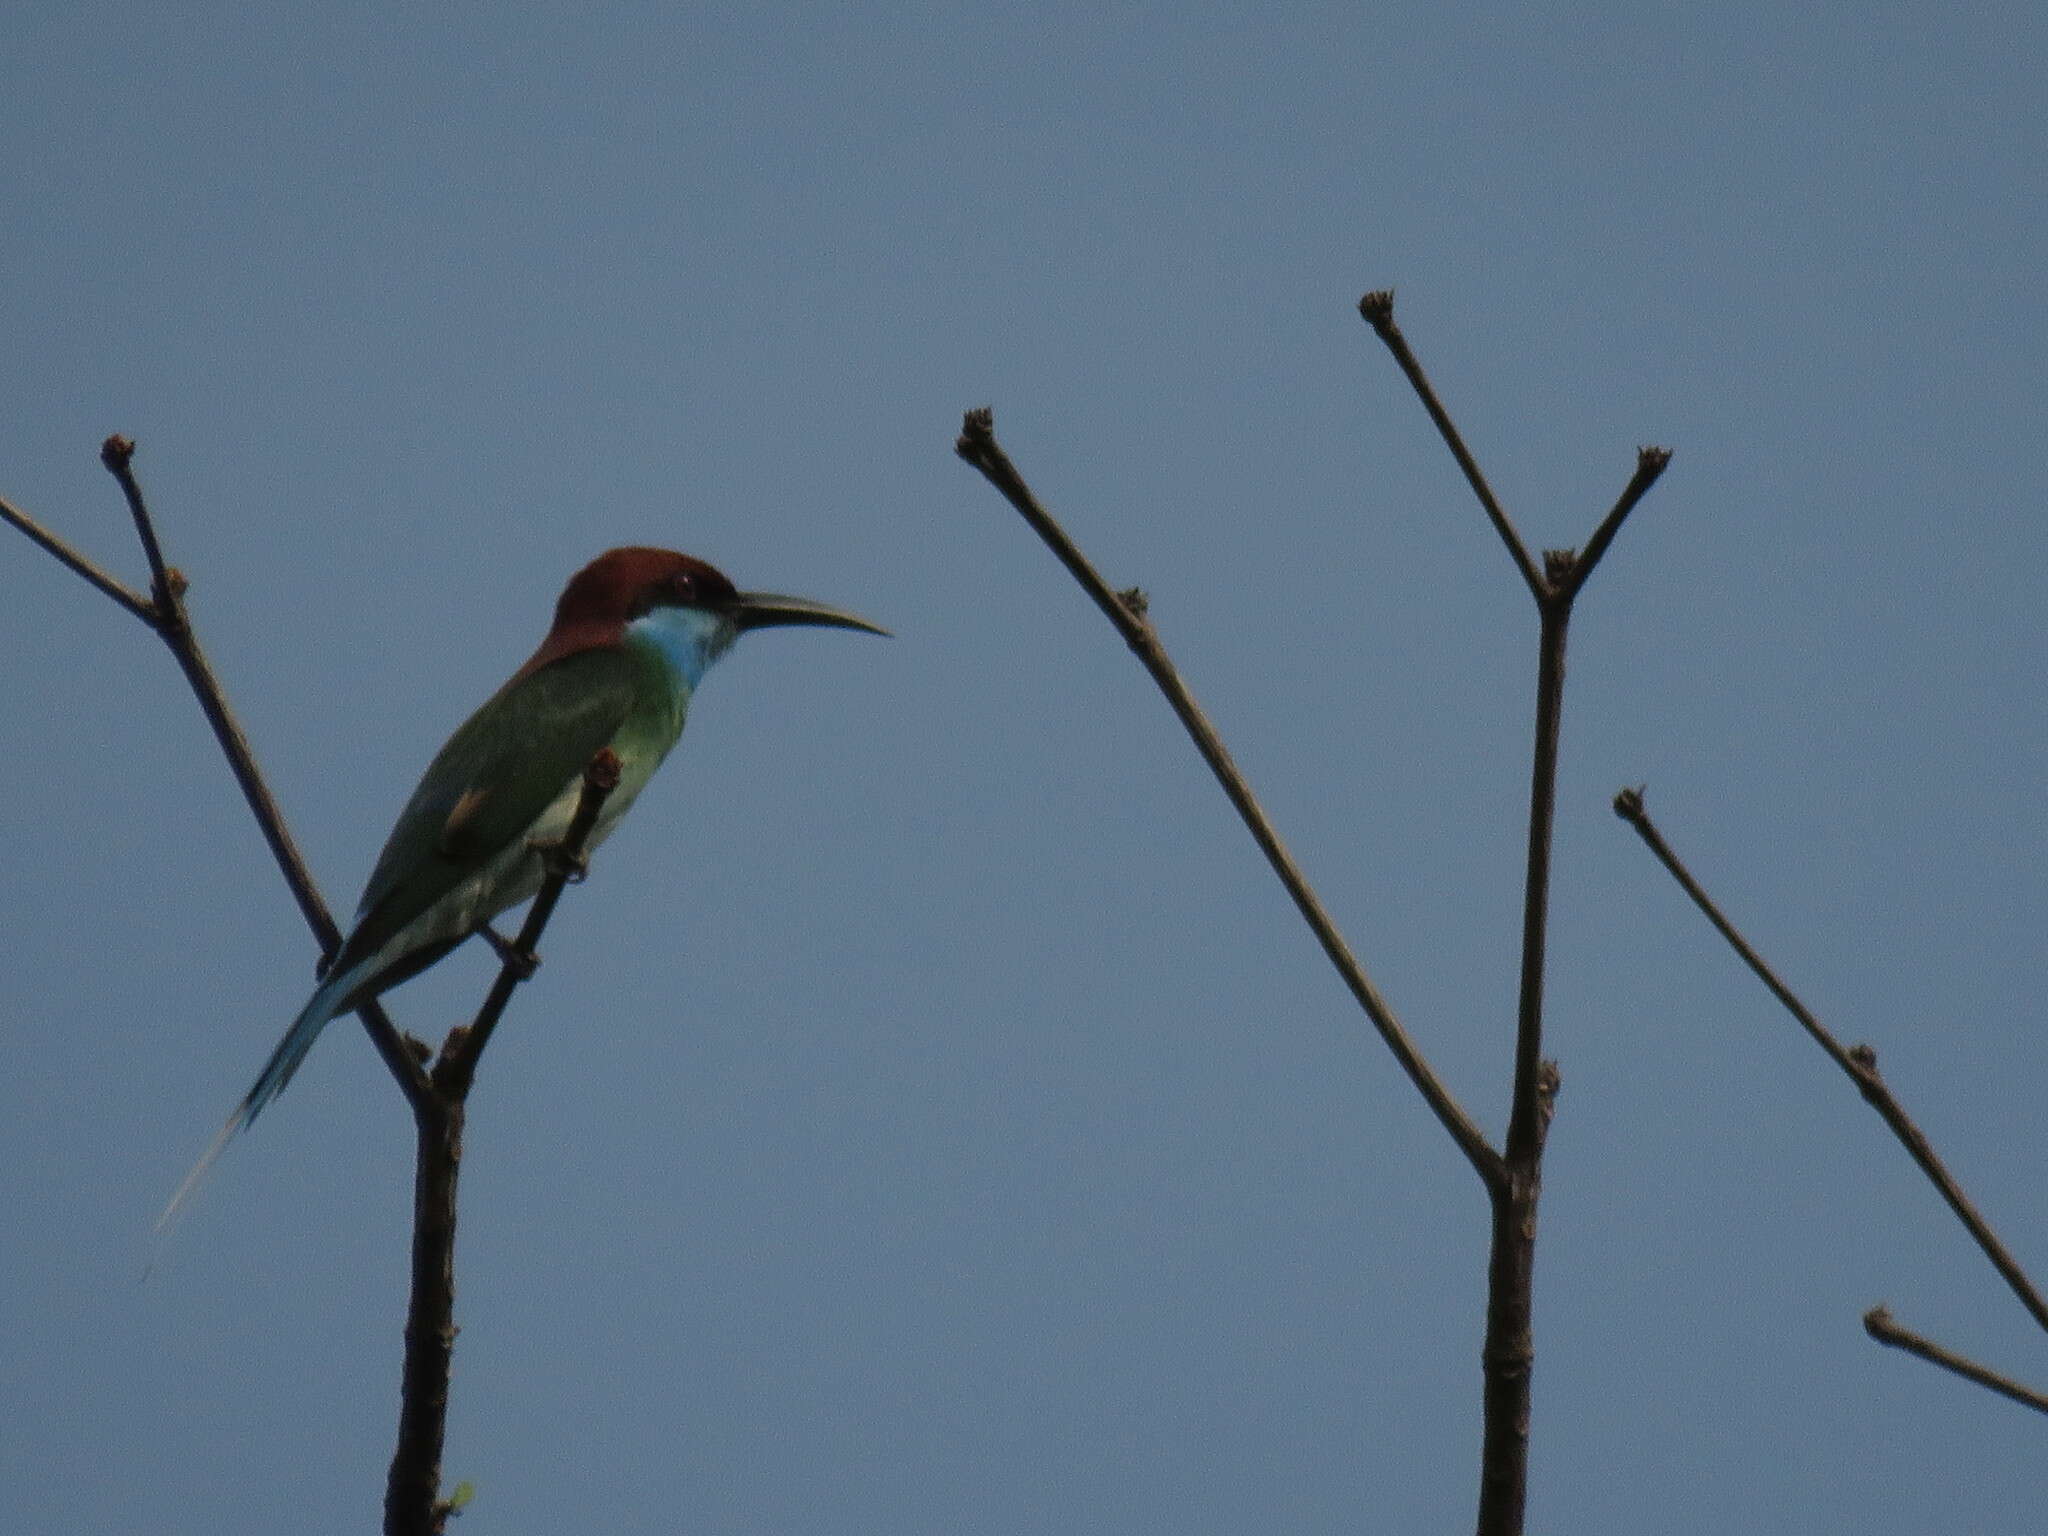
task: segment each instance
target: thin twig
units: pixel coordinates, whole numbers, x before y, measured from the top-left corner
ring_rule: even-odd
[[[2048,1330],[2048,1303],[1946,1168],[1924,1134],[1899,1103],[1880,1075],[1875,1050],[1864,1044],[1845,1049],[1779,977],[1720,910],[1663,837],[1647,813],[1642,789],[1625,789],[1615,796],[1614,810],[1637,834],[1743,961],[1853,1083],[1930,1180],[2038,1325]]]
[[[1639,447],[1636,470],[1615,504],[1572,562],[1571,586],[1575,592],[1582,587],[1603,556],[1629,514],[1667,468],[1672,456],[1670,449],[1653,446]]]
[[[991,410],[967,411],[955,452],[983,475],[1027,521],[1114,625],[1159,687],[1342,979],[1437,1118],[1489,1187],[1500,1185],[1505,1173],[1500,1155],[1442,1083],[1352,953],[1326,909],[1281,840],[1214,727],[1190,693],[1147,617],[1142,592],[1114,592],[1037,499],[995,439]]]
[[[1389,349],[1421,401],[1502,540],[1533,595],[1541,600],[1546,584],[1529,551],[1489,485],[1395,321],[1392,289],[1366,293],[1359,302],[1359,312]]]
[[[158,537],[132,469],[135,443],[116,433],[103,441],[101,452],[102,463],[116,479],[124,494],[152,576],[152,591],[161,621],[182,620],[181,598],[184,588],[183,579],[166,564]]]
[[[0,518],[16,527],[63,564],[143,622],[154,625],[155,617],[149,599],[108,574],[68,543],[49,531],[5,499],[0,499]]]
[[[1897,1325],[1886,1308],[1879,1306],[1865,1313],[1864,1324],[1869,1335],[1880,1343],[1906,1351],[2036,1411],[2048,1413],[2048,1397]]]
[[[516,985],[535,973],[537,945],[568,882],[581,877],[587,843],[603,804],[618,783],[620,762],[607,747],[586,768],[577,808],[560,844],[548,850],[549,870],[486,1000],[472,1022],[451,1032],[432,1077],[431,1089],[415,1105],[416,1139],[415,1212],[398,1440],[388,1474],[385,1510],[385,1536],[440,1536],[453,1507],[439,1495],[454,1340],[454,1247],[466,1101],[480,1057]]]

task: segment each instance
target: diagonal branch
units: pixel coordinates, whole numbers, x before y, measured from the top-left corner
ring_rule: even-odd
[[[100,568],[87,557],[6,500],[0,498],[0,518],[14,526],[63,564],[143,622],[154,625],[156,616],[149,600]]]
[[[1393,290],[1368,292],[1359,302],[1359,311],[1389,349],[1421,401],[1502,540],[1532,594],[1541,602],[1548,584],[1448,414],[1393,317]]]
[[[1661,447],[1645,446],[1638,449],[1636,470],[1615,504],[1573,560],[1569,583],[1574,595],[1582,587],[1606,552],[1623,523],[1643,496],[1658,480],[1670,462],[1671,450]]]
[[[1926,1136],[1908,1115],[1879,1074],[1875,1050],[1863,1044],[1845,1049],[1751,946],[1700,885],[1648,817],[1641,789],[1624,789],[1615,798],[1614,807],[1740,957],[1819,1046],[1849,1078],[1923,1171],[2037,1324],[2048,1330],[2048,1304],[1939,1158]]]
[[[337,950],[341,936],[254,758],[253,751],[196,636],[183,601],[187,583],[182,573],[165,562],[157,533],[132,467],[135,443],[117,434],[104,440],[101,461],[120,485],[151,569],[151,596],[146,600],[13,506],[0,501],[0,515],[81,577],[152,628],[168,647],[190,685],[266,842],[324,956]],[[428,1087],[423,1068],[379,1003],[367,1002],[357,1011],[378,1054],[415,1108]]]
[[[1903,1350],[2023,1405],[2048,1414],[2048,1397],[1947,1349],[1895,1323],[1886,1307],[1878,1306],[1866,1313],[1864,1319],[1866,1332],[1880,1343]]]
[[[1408,1077],[1489,1188],[1499,1187],[1505,1175],[1501,1157],[1433,1071],[1356,958],[1269,820],[1211,722],[1190,693],[1146,615],[1142,591],[1114,592],[1054,519],[1044,509],[996,440],[991,410],[967,411],[955,452],[979,472],[1012,504],[1113,624],[1161,690],[1331,962]]]

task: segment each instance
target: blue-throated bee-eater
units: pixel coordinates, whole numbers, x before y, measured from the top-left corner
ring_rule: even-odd
[[[631,547],[611,550],[574,575],[559,599],[553,625],[535,653],[462,725],[436,755],[398,818],[367,884],[353,925],[315,990],[208,1151],[175,1195],[159,1226],[171,1218],[230,1139],[251,1123],[288,1083],[325,1025],[435,963],[505,910],[531,898],[544,882],[547,850],[563,837],[580,797],[584,769],[603,748],[616,755],[620,773],[585,844],[594,848],[615,827],[681,735],[692,693],[709,667],[747,630],[786,625],[834,626],[887,634],[863,618],[807,599],[740,590],[707,562],[667,550]]]

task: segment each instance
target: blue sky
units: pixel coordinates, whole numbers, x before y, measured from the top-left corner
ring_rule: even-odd
[[[2048,730],[2042,724],[2044,120],[2038,8],[1818,7],[353,7],[25,5],[0,24],[8,87],[0,171],[0,491],[135,580],[143,568],[96,444],[127,432],[207,643],[332,904],[346,910],[431,751],[534,645],[565,576],[607,545],[653,541],[872,615],[898,639],[783,631],[749,638],[705,685],[682,748],[560,913],[471,1101],[448,1475],[478,1485],[465,1526],[499,1533],[1459,1530],[1474,1505],[1485,1210],[1476,1182],[1370,1036],[1131,657],[1004,505],[950,453],[962,409],[992,403],[1004,444],[1114,582],[1133,584],[1357,950],[1454,1090],[1497,1136],[1505,1112],[1535,623],[1510,567],[1355,300],[1392,285],[1400,319],[1533,546],[1583,540],[1650,441],[1677,455],[1580,603],[1564,729],[1549,1044],[1565,1075],[1542,1212],[1532,1530],[2032,1531],[2044,1467],[2039,1419],[1866,1341],[1867,1305],[2042,1384],[2048,1352],[1880,1125],[1710,934],[1607,808],[1630,783],[1734,914],[1843,1037],[1873,1042],[1888,1076],[2023,1259],[2048,1272],[2038,1170]],[[403,1107],[356,1026],[340,1024],[219,1172],[146,1282],[150,1221],[310,990],[313,950],[170,661],[142,629],[11,533],[0,544],[0,733],[13,877],[0,886],[7,1395],[0,1500],[22,1531],[358,1531],[374,1524],[394,1428],[411,1144]],[[482,995],[486,957],[461,954],[391,999],[401,1024],[436,1038]]]

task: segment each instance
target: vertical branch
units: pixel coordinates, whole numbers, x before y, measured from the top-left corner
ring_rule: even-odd
[[[1365,294],[1359,311],[1394,357],[1458,464],[1536,602],[1540,623],[1537,689],[1510,1122],[1504,1144],[1502,1179],[1490,1184],[1492,1232],[1483,1370],[1484,1433],[1477,1528],[1482,1536],[1519,1536],[1525,1519],[1533,1362],[1533,1278],[1542,1157],[1560,1080],[1556,1066],[1542,1055],[1548,911],[1567,641],[1574,601],[1631,512],[1662,473],[1671,455],[1661,448],[1639,448],[1635,474],[1581,551],[1547,551],[1540,572],[1394,319],[1391,290]]]
[[[1512,1536],[1521,1531],[1526,1503],[1534,1354],[1533,1281],[1542,1156],[1559,1084],[1558,1069],[1541,1055],[1548,907],[1566,650],[1572,598],[1551,585],[1540,599],[1539,663],[1526,861],[1523,931],[1510,1120],[1505,1143],[1506,1180],[1493,1191],[1486,1336],[1483,1348],[1483,1440],[1478,1529],[1482,1536]]]
[[[454,1340],[454,1247],[465,1103],[430,1095],[415,1105],[416,1155],[409,1305],[405,1327],[398,1441],[387,1479],[384,1536],[440,1536],[448,1514],[439,1493]]]
[[[429,1092],[415,1103],[416,1149],[410,1300],[404,1334],[405,1355],[398,1440],[387,1478],[384,1536],[441,1536],[453,1506],[439,1496],[454,1339],[454,1249],[466,1103],[477,1065],[516,986],[533,975],[538,964],[536,947],[568,883],[584,876],[588,841],[604,802],[619,783],[620,760],[606,747],[587,765],[577,806],[560,844],[540,849],[549,870],[515,940],[503,953],[500,973],[473,1022],[452,1030],[432,1074]]]
[[[1536,1168],[1548,1119],[1540,1087],[1549,890],[1564,687],[1566,648],[1572,598],[1548,594],[1540,606],[1539,662],[1526,860],[1524,908],[1511,1117],[1505,1151],[1511,1165]]]

